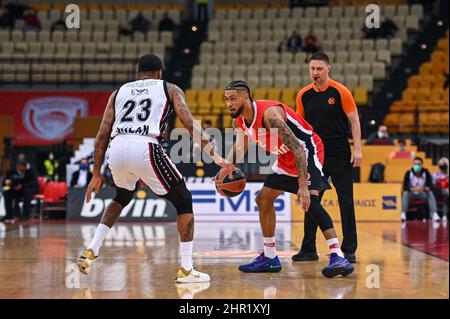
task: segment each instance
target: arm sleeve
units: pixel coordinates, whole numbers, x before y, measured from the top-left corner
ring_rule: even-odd
[[[341,88],[339,88],[339,90],[341,97],[341,101],[343,110],[345,114],[351,113],[357,109],[356,104],[353,97],[351,93],[347,88],[343,87]]]
[[[299,113],[304,119],[305,115],[304,108],[302,101],[302,97],[303,95],[302,91],[300,91],[297,96],[296,99],[296,109],[297,113]]]

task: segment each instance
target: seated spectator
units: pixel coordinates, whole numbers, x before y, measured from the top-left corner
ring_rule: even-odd
[[[380,37],[380,28],[374,28],[376,27],[370,28],[368,28],[364,22],[362,29],[361,30],[363,34],[363,38],[366,39],[376,39]]]
[[[25,12],[24,17],[24,25],[22,31],[26,32],[27,31],[40,31],[41,29],[41,24],[36,14],[36,11],[30,10],[29,10]]]
[[[63,31],[67,30],[67,27],[65,22],[61,17],[60,19],[56,21],[51,25],[50,30],[51,32],[56,31]]]
[[[151,22],[145,18],[142,14],[142,12],[139,12],[137,16],[131,20],[130,19],[129,26],[131,27],[125,27],[120,29],[119,32],[122,35],[131,35],[135,33],[133,32],[139,31],[145,33],[149,31],[151,26]]]
[[[166,31],[173,31],[175,27],[175,25],[174,21],[170,18],[168,12],[166,11],[163,16],[163,18],[159,23],[158,28],[159,32]]]
[[[406,143],[404,139],[399,139],[398,142],[398,149],[394,151],[393,150],[389,156],[389,159],[414,159],[415,155],[415,152],[411,151],[406,148]]]
[[[319,49],[319,39],[313,32],[311,28],[308,34],[305,38],[304,40],[305,44],[303,48],[303,51],[311,53],[316,53]]]
[[[366,141],[366,145],[394,145],[394,140],[389,136],[387,127],[384,125],[380,125],[377,132],[372,134],[368,137]]]
[[[31,7],[20,3],[17,0],[16,3],[9,3],[5,5],[4,6],[5,9],[12,15],[14,19],[23,19],[25,11],[32,9]]]
[[[391,19],[387,17],[381,24],[380,26],[379,37],[389,39],[394,38],[397,31],[399,30],[397,24]]]
[[[14,29],[15,21],[14,17],[8,12],[4,12],[1,16],[0,14],[0,30],[12,30]]]
[[[432,190],[433,186],[432,177],[428,170],[423,167],[423,159],[417,156],[414,160],[413,168],[405,173],[403,184],[402,210],[401,217],[402,221],[406,220],[406,213],[411,200],[425,200],[428,202],[428,206],[431,218],[435,221],[440,219],[437,210],[436,201]]]
[[[70,186],[71,187],[79,188],[86,187],[89,183],[92,177],[92,173],[90,169],[89,163],[87,159],[82,159],[80,162],[79,166],[79,170],[74,172],[71,179]]]
[[[31,211],[31,201],[34,195],[38,193],[39,190],[37,177],[33,170],[27,168],[27,163],[21,160],[17,162],[15,169],[10,171],[6,176],[2,184],[6,215],[1,221],[8,222],[13,222],[18,218],[25,220],[29,218]],[[20,212],[19,202],[23,200],[22,212]]]
[[[289,52],[295,53],[301,50],[302,48],[302,39],[300,35],[295,31],[294,30],[289,38],[288,37],[287,44],[287,48]]]
[[[443,214],[442,219],[445,223],[448,218],[449,194],[449,160],[446,158],[442,158],[438,160],[438,165],[439,171],[432,174],[433,186],[433,190],[435,197],[438,202],[442,202]]]

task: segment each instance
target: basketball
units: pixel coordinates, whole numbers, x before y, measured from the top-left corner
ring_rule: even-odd
[[[246,184],[246,179],[244,174],[241,170],[237,168],[231,173],[233,177],[229,178],[230,170],[222,169],[215,175],[216,183],[216,188],[219,193],[224,196],[230,197],[234,197],[242,193],[245,188]]]

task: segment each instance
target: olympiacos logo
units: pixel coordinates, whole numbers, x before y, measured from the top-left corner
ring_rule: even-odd
[[[74,119],[80,116],[86,116],[88,112],[88,104],[86,100],[80,98],[60,97],[46,97],[28,100],[23,111],[22,117],[24,125],[28,131],[32,133],[36,137],[47,140],[51,140],[60,139],[72,132]]]

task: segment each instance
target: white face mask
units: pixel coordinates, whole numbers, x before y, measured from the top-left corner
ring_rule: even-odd
[[[381,139],[384,138],[385,138],[389,135],[386,133],[378,131],[378,133],[377,133],[379,138]]]
[[[53,154],[49,154],[49,159],[52,160],[54,159],[54,155]]]

